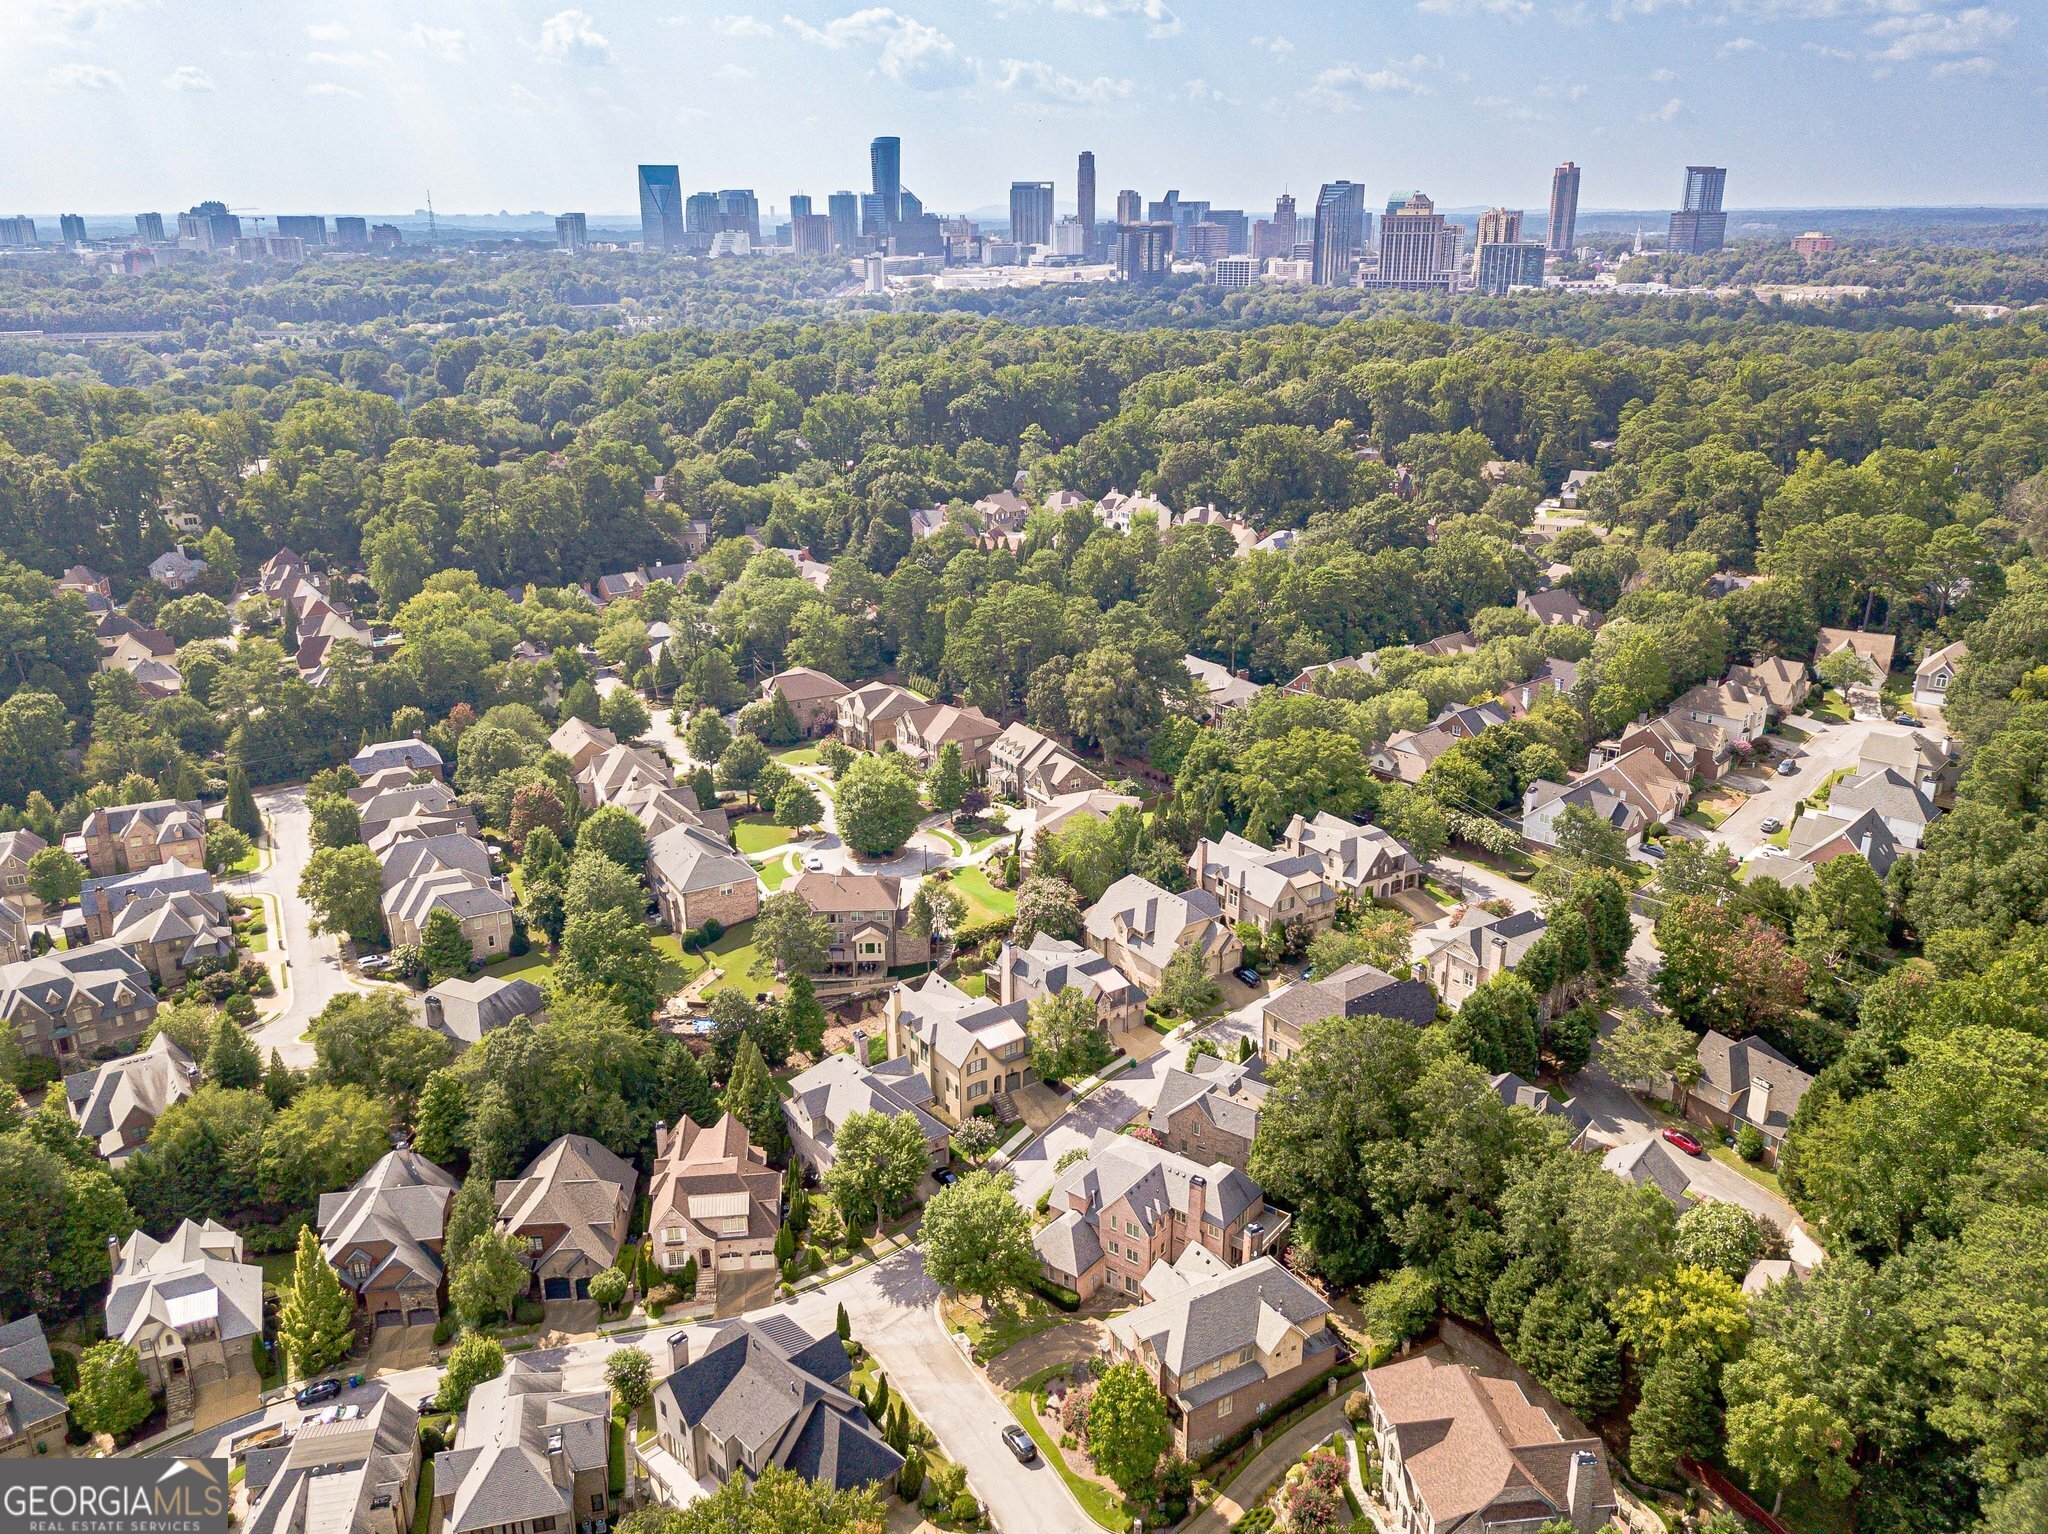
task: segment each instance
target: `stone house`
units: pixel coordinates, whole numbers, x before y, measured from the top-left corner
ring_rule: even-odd
[[[199,1064],[166,1033],[160,1033],[146,1049],[62,1078],[66,1105],[80,1133],[93,1141],[101,1156],[117,1166],[144,1144],[158,1121],[169,1108],[191,1096],[201,1083]]]
[[[1296,814],[1279,836],[1276,849],[1297,856],[1313,856],[1320,861],[1324,880],[1336,891],[1358,897],[1382,900],[1421,886],[1425,875],[1420,864],[1400,842],[1380,826],[1354,824],[1324,810],[1311,819]]]
[[[371,1328],[433,1324],[439,1319],[445,1274],[441,1255],[448,1213],[457,1187],[456,1178],[407,1147],[387,1153],[348,1190],[322,1194],[315,1217],[324,1256],[356,1299],[361,1319]]]
[[[29,1314],[0,1326],[0,1459],[63,1456],[67,1451],[68,1401],[56,1384],[54,1361],[38,1315]]]
[[[762,681],[761,694],[764,699],[779,694],[789,705],[805,735],[815,737],[829,733],[836,723],[839,702],[852,691],[843,683],[821,671],[805,667],[794,667],[776,673]]]
[[[871,682],[846,694],[837,701],[835,712],[836,734],[843,743],[856,749],[873,750],[882,742],[895,739],[896,720],[909,711],[928,706],[928,700],[906,688],[885,682]]]
[[[197,802],[167,799],[92,810],[80,829],[88,871],[95,876],[122,875],[174,859],[196,869],[204,866],[206,825],[203,811]]]
[[[1258,1055],[1240,1063],[1211,1055],[1195,1055],[1182,1067],[1168,1066],[1162,1074],[1159,1096],[1148,1112],[1147,1125],[1169,1151],[1205,1165],[1219,1160],[1240,1168],[1247,1165],[1256,1135],[1260,1110],[1268,1091],[1263,1060]]]
[[[1205,1164],[1129,1136],[1099,1132],[1087,1157],[1059,1175],[1047,1199],[1052,1221],[1038,1227],[1032,1238],[1044,1278],[1087,1299],[1106,1286],[1114,1295],[1135,1296],[1156,1263],[1177,1264],[1190,1247],[1204,1247],[1225,1265],[1235,1266],[1278,1251],[1289,1219],[1267,1209],[1261,1189],[1245,1173],[1220,1160]]]
[[[68,1070],[80,1061],[111,1058],[139,1038],[157,1013],[153,979],[145,965],[125,946],[109,942],[58,951],[0,966],[0,1021],[13,1028],[24,1052],[50,1057]]]
[[[812,978],[819,993],[837,996],[886,985],[891,969],[927,964],[931,956],[930,939],[908,931],[909,909],[900,878],[888,875],[806,871],[787,886],[825,920],[830,930],[825,970]]]
[[[129,902],[123,907],[110,935],[112,941],[129,947],[162,986],[178,987],[199,964],[232,962],[238,947],[231,920],[227,893],[211,890],[152,894]]]
[[[1547,930],[1547,923],[1538,911],[1515,912],[1499,917],[1478,906],[1466,906],[1450,921],[1438,923],[1415,934],[1427,977],[1445,1006],[1460,1006],[1480,984],[1512,970]]]
[[[212,892],[215,888],[215,878],[200,865],[172,859],[127,873],[83,880],[79,896],[79,911],[87,941],[100,942],[112,938],[118,918],[131,901],[154,895],[189,892]]]
[[[896,717],[895,738],[899,749],[921,769],[929,767],[945,744],[958,745],[964,770],[978,772],[987,769],[991,744],[1002,732],[1002,727],[978,710],[943,704],[926,704],[907,710]]]
[[[760,886],[754,868],[716,834],[693,824],[677,824],[653,837],[648,844],[647,874],[649,886],[670,929],[679,934],[701,927],[713,919],[728,929],[759,914]]]
[[[0,834],[0,899],[12,904],[31,917],[41,917],[43,909],[42,903],[29,887],[27,870],[30,860],[49,843],[32,831],[19,829]]]
[[[916,1196],[925,1197],[937,1186],[930,1174],[945,1168],[950,1158],[949,1129],[926,1109],[932,1098],[930,1083],[907,1056],[868,1066],[860,1064],[855,1054],[835,1053],[790,1080],[782,1111],[793,1156],[821,1180],[831,1168],[837,1131],[854,1112],[877,1112],[892,1117],[909,1116],[917,1120],[927,1145],[927,1173]],[[859,1053],[865,1049],[865,1040],[856,1035]]]
[[[1774,1165],[1796,1110],[1814,1078],[1759,1038],[1734,1039],[1710,1029],[1697,1046],[1701,1077],[1683,1092],[1686,1117],[1731,1133],[1746,1125],[1756,1128],[1764,1140],[1766,1162]]]
[[[187,1219],[162,1243],[137,1230],[123,1242],[108,1238],[113,1270],[105,1311],[106,1336],[134,1347],[152,1389],[165,1393],[171,1420],[189,1416],[192,1386],[235,1378],[257,1379],[250,1341],[263,1332],[262,1269],[247,1262],[241,1236],[210,1220],[201,1224]]]
[[[988,785],[992,792],[1028,805],[1042,805],[1066,795],[1103,789],[1104,780],[1054,739],[1020,722],[1009,725],[988,747]]]
[[[694,1481],[720,1486],[735,1478],[755,1479],[773,1465],[833,1489],[848,1490],[869,1485],[892,1490],[903,1460],[882,1439],[847,1388],[851,1372],[845,1349],[834,1332],[813,1339],[785,1315],[727,1322],[711,1339],[700,1356],[691,1360],[687,1332],[670,1336],[671,1373],[655,1388],[656,1440]]]
[[[1181,944],[1192,946],[1201,956],[1205,972],[1214,978],[1236,963],[1242,948],[1216,897],[1198,889],[1175,895],[1138,875],[1127,875],[1113,883],[1084,915],[1084,934],[1090,947],[1148,992],[1156,992],[1164,970]]]
[[[1025,947],[1006,941],[1001,947],[995,969],[997,995],[1003,1003],[1029,1003],[1072,986],[1092,1000],[1103,1028],[1112,1033],[1143,1024],[1146,994],[1102,956],[1071,941],[1037,933]]]
[[[1262,930],[1302,923],[1318,933],[1334,924],[1338,904],[1336,891],[1324,878],[1321,855],[1263,848],[1238,834],[1226,831],[1220,839],[1200,841],[1186,864],[1195,887],[1216,898],[1231,925],[1249,920]]]
[[[1027,1004],[971,996],[935,972],[918,982],[899,984],[890,992],[885,1005],[890,1056],[908,1058],[930,1085],[930,1109],[942,1119],[956,1124],[985,1110],[1005,1119],[1015,1117],[1010,1095],[1038,1079],[1031,1065]]]
[[[1198,1459],[1337,1367],[1345,1356],[1326,1301],[1272,1257],[1264,1255],[1233,1269],[1203,1247],[1191,1246],[1175,1264],[1157,1263],[1142,1283],[1148,1302],[1111,1318],[1107,1326],[1112,1360],[1137,1362],[1166,1399],[1176,1455]]]
[[[1298,982],[1269,997],[1261,1013],[1260,1052],[1268,1063],[1279,1063],[1298,1051],[1308,1027],[1329,1017],[1383,1016],[1425,1027],[1437,1018],[1437,1001],[1427,985],[1418,980],[1398,978],[1368,964],[1358,962],[1312,982]]]
[[[606,1528],[613,1513],[609,1470],[610,1398],[604,1387],[570,1392],[561,1367],[514,1356],[501,1374],[475,1387],[452,1446],[435,1457],[432,1501],[424,1534],[567,1534]]]
[[[1530,1531],[1563,1520],[1578,1534],[1595,1534],[1618,1510],[1604,1446],[1598,1437],[1568,1440],[1514,1380],[1491,1378],[1432,1351],[1368,1370],[1363,1381],[1371,1403],[1371,1428],[1382,1463],[1382,1495],[1401,1534],[1480,1534]]]
[[[499,1180],[494,1186],[498,1231],[522,1244],[535,1289],[544,1301],[586,1299],[590,1277],[614,1265],[627,1237],[639,1175],[633,1166],[593,1139],[580,1135],[562,1135],[542,1150],[516,1179]]]
[[[673,1129],[657,1126],[648,1223],[655,1261],[664,1272],[677,1273],[692,1259],[697,1265],[699,1299],[714,1301],[725,1278],[744,1290],[748,1273],[760,1274],[776,1268],[775,1245],[782,1223],[782,1175],[768,1164],[766,1152],[754,1144],[745,1127],[728,1112],[708,1128],[686,1117]]]
[[[454,914],[477,962],[508,955],[513,935],[513,908],[492,868],[490,851],[475,837],[452,833],[397,841],[382,856],[383,908],[388,938],[393,947],[420,942],[431,912],[439,906]]]

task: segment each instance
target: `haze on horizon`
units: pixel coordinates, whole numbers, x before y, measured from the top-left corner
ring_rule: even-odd
[[[678,163],[685,188],[754,187],[765,206],[867,185],[867,142],[878,132],[902,137],[904,180],[936,211],[998,208],[1012,179],[1051,179],[1070,202],[1077,150],[1096,151],[1102,198],[1128,186],[1259,209],[1285,188],[1308,200],[1321,180],[1363,179],[1371,200],[1419,186],[1444,206],[1545,204],[1550,167],[1567,157],[1583,164],[1586,209],[1671,207],[1688,161],[1728,165],[1731,208],[1879,207],[2048,203],[2047,16],[1988,0],[1273,0],[1253,14],[1221,0],[800,0],[754,12],[695,3],[612,0],[294,0],[263,6],[192,0],[13,0],[0,15],[0,135],[11,147],[0,190],[5,209],[116,215],[216,198],[265,212],[416,209],[430,188],[441,210],[631,210],[635,162]]]

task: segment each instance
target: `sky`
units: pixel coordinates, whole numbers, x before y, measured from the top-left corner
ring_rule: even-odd
[[[1095,151],[1101,207],[1123,186],[1262,211],[1285,188],[1310,205],[1319,181],[1363,180],[1374,203],[1392,190],[1424,189],[1443,206],[1546,206],[1550,168],[1567,157],[1583,165],[1582,208],[1671,207],[1690,161],[1727,165],[1730,208],[2048,203],[2048,0],[1096,0],[759,0],[577,0],[0,0],[0,213],[176,211],[206,197],[258,212],[401,213],[432,200],[443,214],[583,210],[595,218],[635,208],[635,162],[678,163],[685,190],[754,187],[764,208],[868,184],[867,141],[886,132],[903,138],[903,180],[936,212],[1003,206],[1011,179],[1054,179],[1062,205],[1073,199],[1076,152]]]

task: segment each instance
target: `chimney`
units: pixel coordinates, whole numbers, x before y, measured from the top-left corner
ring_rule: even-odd
[[[687,1330],[680,1329],[669,1335],[667,1342],[670,1372],[684,1369],[690,1361],[690,1351]]]
[[[1582,1449],[1574,1452],[1569,1469],[1567,1485],[1567,1503],[1571,1525],[1581,1534],[1590,1534],[1595,1527],[1595,1504],[1598,1456],[1590,1449]]]
[[[1747,1096],[1745,1116],[1758,1127],[1768,1122],[1771,1090],[1769,1082],[1761,1077],[1752,1077]]]
[[[109,1234],[106,1244],[111,1268],[118,1273],[121,1263],[121,1243],[118,1237]]]
[[[1256,1256],[1263,1233],[1262,1222],[1252,1222],[1246,1226],[1241,1236],[1240,1263],[1248,1263]]]
[[[1206,1205],[1206,1178],[1198,1174],[1189,1178],[1188,1208],[1189,1244],[1203,1245],[1202,1228]]]
[[[670,1136],[668,1127],[665,1121],[658,1121],[655,1127],[655,1155],[657,1160],[665,1157]]]

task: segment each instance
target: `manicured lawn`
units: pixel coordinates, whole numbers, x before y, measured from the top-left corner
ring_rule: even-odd
[[[1809,716],[1827,723],[1847,723],[1852,716],[1838,695],[1827,689],[1817,689],[1808,699],[1804,712]]]
[[[787,858],[777,858],[761,865],[757,869],[757,874],[763,886],[771,892],[777,889],[787,880],[793,876],[793,871]]]
[[[750,815],[735,823],[733,827],[735,845],[742,854],[762,853],[789,842],[793,835],[792,829],[774,824],[772,818],[763,815]]]
[[[746,922],[727,932],[708,950],[712,963],[722,972],[711,984],[710,991],[736,989],[750,996],[761,991],[772,991],[776,986],[773,964],[752,945],[752,922]]]
[[[663,983],[666,993],[672,994],[704,970],[710,962],[703,957],[683,952],[679,936],[670,933],[656,935],[652,944],[663,961]]]
[[[1763,1165],[1746,1162],[1731,1148],[1709,1141],[1707,1147],[1712,1158],[1732,1168],[1754,1183],[1782,1199],[1784,1194],[1779,1178],[1775,1171]]]
[[[816,746],[803,746],[772,753],[772,760],[788,767],[803,765],[818,765],[821,761],[820,752]]]
[[[981,1359],[991,1358],[1029,1337],[1063,1324],[1070,1318],[1036,1295],[1023,1295],[985,1315],[956,1300],[948,1299],[942,1306],[942,1318],[949,1329],[966,1333]]]
[[[1015,1415],[1036,1443],[1043,1458],[1060,1475],[1090,1518],[1104,1528],[1119,1534],[1131,1527],[1132,1517],[1114,1490],[1074,1472],[1067,1465],[1056,1438],[1039,1418],[1030,1393],[1016,1390],[1006,1398]]]
[[[966,900],[973,920],[985,920],[1000,917],[1006,918],[1015,915],[1015,898],[1011,892],[996,889],[989,881],[984,871],[978,867],[958,870],[953,876],[952,885]]]
[[[234,877],[255,872],[262,862],[263,856],[262,849],[252,844],[248,853],[227,868],[222,877]]]
[[[985,972],[961,976],[957,981],[958,988],[967,994],[978,997],[985,997],[987,993],[987,977]]]
[[[498,979],[526,978],[537,984],[543,983],[551,972],[550,958],[544,947],[536,946],[523,955],[498,961],[485,967],[483,973]]]
[[[972,821],[965,824],[956,821],[953,829],[956,834],[965,840],[969,847],[977,850],[995,841],[1008,837],[1011,833],[1007,827],[991,821]]]
[[[416,1503],[412,1527],[423,1530],[427,1527],[433,1502],[435,1480],[433,1459],[429,1456],[422,1455],[418,1475]]]

